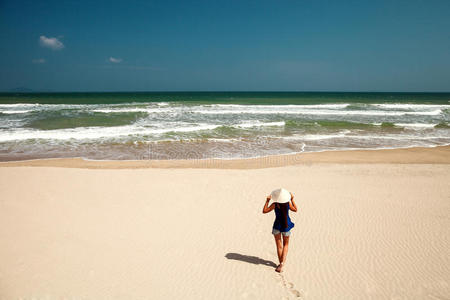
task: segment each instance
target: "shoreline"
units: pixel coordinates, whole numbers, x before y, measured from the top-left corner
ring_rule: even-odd
[[[161,169],[173,168],[180,169],[188,168],[203,169],[257,169],[279,167],[304,164],[309,165],[314,163],[335,164],[450,164],[450,146],[437,146],[432,148],[426,147],[420,147],[389,149],[351,150],[344,150],[302,153],[267,156],[254,158],[232,159],[168,160],[126,160],[122,161],[118,160],[91,160],[80,158],[55,158],[0,162],[0,168],[5,167],[56,167],[90,169],[144,169],[148,168]]]

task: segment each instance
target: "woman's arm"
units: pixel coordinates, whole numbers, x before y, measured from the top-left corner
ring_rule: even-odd
[[[269,196],[267,196],[265,204],[263,208],[263,214],[267,213],[273,210],[275,206],[273,202],[269,207],[268,204],[271,198],[270,194]]]
[[[297,212],[297,207],[294,201],[294,195],[291,193],[290,192],[291,196],[291,202],[289,204],[290,210],[295,211],[293,212]]]

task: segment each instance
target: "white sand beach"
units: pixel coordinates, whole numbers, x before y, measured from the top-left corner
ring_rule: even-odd
[[[389,150],[333,153],[317,153],[308,159],[296,160],[296,164],[262,165],[253,166],[250,160],[230,165],[224,169],[191,167],[183,168],[149,168],[144,165],[126,166],[127,162],[102,163],[90,161],[96,169],[91,169],[72,160],[72,164],[59,167],[49,160],[0,164],[0,299],[307,299],[448,299],[450,294],[450,164],[449,146],[432,149],[416,149],[401,153]],[[282,186],[294,193],[299,211],[290,215],[294,223],[285,270],[280,275],[274,271],[277,261],[276,249],[271,229],[275,214],[262,215],[265,197],[273,189]]]

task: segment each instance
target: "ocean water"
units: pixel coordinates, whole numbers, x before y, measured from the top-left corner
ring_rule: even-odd
[[[372,93],[228,92],[179,93],[160,93],[0,93],[0,161],[61,157],[80,157],[103,160],[242,158],[281,154],[334,150],[398,148],[421,146],[430,147],[450,144],[450,93]]]

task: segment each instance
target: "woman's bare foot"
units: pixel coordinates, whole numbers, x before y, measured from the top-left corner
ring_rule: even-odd
[[[283,263],[280,263],[275,270],[275,271],[280,273],[281,272],[282,272],[283,267]]]

